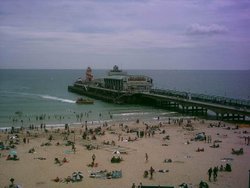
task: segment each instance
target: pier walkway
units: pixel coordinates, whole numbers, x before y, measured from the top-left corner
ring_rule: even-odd
[[[228,102],[232,99],[223,98],[224,102],[218,100],[222,97],[217,98],[211,96],[212,100],[208,100],[206,96],[206,100],[202,100],[204,99],[195,97],[194,100],[191,96],[184,97],[184,95],[181,97],[177,95],[172,94],[172,95],[165,94],[154,91],[150,93],[143,93],[143,97],[147,100],[151,100],[156,102],[156,106],[167,108],[175,110],[179,112],[195,115],[207,116],[208,110],[215,113],[217,119],[226,120],[245,120],[245,116],[250,117],[250,108],[249,101],[233,99],[232,103]],[[220,101],[217,104],[216,101]]]
[[[182,92],[174,90],[166,90],[156,89],[152,89],[151,92],[152,93],[163,95],[172,96],[185,99],[192,99],[192,100],[205,102],[218,104],[227,105],[225,106],[243,107],[250,108],[250,100],[242,99],[237,99],[226,97],[210,95],[199,94],[186,92]]]
[[[217,96],[213,96],[182,92],[170,90],[163,90],[153,89],[149,92],[133,92],[114,90],[90,85],[86,87],[76,86],[69,86],[68,89],[69,91],[84,95],[102,100],[109,102],[116,103],[126,103],[135,104],[148,105],[171,110],[185,114],[195,115],[204,117],[210,115],[211,113],[215,115],[218,120],[238,120],[245,121],[247,116],[250,118],[250,100],[241,100]]]

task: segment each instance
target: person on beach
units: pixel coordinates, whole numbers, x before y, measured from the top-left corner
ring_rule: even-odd
[[[61,165],[61,163],[59,159],[57,158],[54,159],[55,164],[57,164]]]
[[[213,142],[212,141],[212,138],[210,134],[209,136],[209,143]]]
[[[218,168],[216,167],[214,167],[213,172],[213,176],[215,182],[217,179]]]
[[[68,160],[64,157],[62,161],[64,163],[68,162]]]
[[[224,169],[223,165],[221,165],[219,171],[223,171]]]
[[[210,167],[208,171],[209,179],[210,182],[211,180],[211,176],[213,171],[211,167]]]
[[[72,149],[75,155],[76,150],[75,143],[72,144]]]
[[[11,185],[10,183],[9,188],[16,188],[17,187],[14,183],[15,179],[13,178],[10,179]]]
[[[148,155],[149,154],[145,153],[145,162],[148,162]]]
[[[59,177],[55,177],[57,178],[53,179],[54,182],[59,182],[60,181]]]
[[[154,170],[152,166],[151,166],[149,171],[150,173],[150,179],[154,178],[153,177],[153,174],[155,170]]]
[[[26,144],[26,138],[24,136],[23,141],[23,143]]]
[[[94,153],[92,156],[92,163],[94,167],[94,164],[96,157]]]

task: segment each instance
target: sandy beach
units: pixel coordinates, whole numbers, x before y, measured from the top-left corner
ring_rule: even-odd
[[[137,187],[141,182],[144,185],[165,185],[179,187],[180,184],[185,183],[190,187],[199,187],[200,181],[205,181],[211,188],[244,188],[248,187],[248,181],[250,165],[250,145],[247,145],[247,139],[250,135],[249,125],[239,125],[238,130],[236,125],[223,122],[212,121],[196,119],[197,120],[189,120],[165,122],[160,121],[148,122],[141,120],[138,122],[126,122],[122,124],[117,122],[111,122],[106,124],[94,125],[70,125],[69,129],[44,127],[41,130],[40,126],[33,130],[27,129],[21,130],[17,133],[11,134],[4,131],[0,133],[0,140],[4,146],[0,153],[0,187],[7,187],[11,184],[10,179],[14,178],[14,184],[19,185],[23,188],[75,187],[102,188],[132,187],[133,182]],[[66,182],[65,178],[69,176],[72,178],[72,172],[82,172],[83,178],[76,182]],[[211,176],[211,181],[209,181],[208,171],[210,167],[215,168],[217,165],[219,169],[216,181]],[[154,169],[153,177],[144,177],[144,172],[149,171],[151,167]],[[112,156],[123,158],[120,163],[111,163]],[[9,154],[17,154],[18,160],[6,160]],[[206,140],[196,140],[198,132],[202,136],[206,135]],[[232,149],[239,150],[243,148],[243,153],[232,154]],[[11,139],[18,144],[14,144],[15,148],[8,148]],[[228,162],[232,170],[231,172],[225,171],[225,167]],[[92,166],[92,155],[95,155],[94,166]],[[18,134],[19,143],[16,138],[11,137]],[[55,158],[58,158],[59,164],[55,164]],[[222,164],[224,171],[219,171]],[[62,162],[63,158],[66,158],[67,162]],[[111,171],[117,171],[116,175]],[[53,181],[57,178],[58,182]]]

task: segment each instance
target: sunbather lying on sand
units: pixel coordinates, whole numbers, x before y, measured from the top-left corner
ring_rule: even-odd
[[[199,148],[195,151],[198,152],[204,152],[204,148]]]

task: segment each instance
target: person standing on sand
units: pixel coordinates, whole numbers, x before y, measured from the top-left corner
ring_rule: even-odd
[[[214,167],[213,172],[213,176],[215,182],[217,179],[218,168],[216,167]]]
[[[96,157],[94,153],[92,156],[92,163],[94,167],[94,164]]]
[[[213,171],[211,167],[210,167],[208,171],[209,179],[210,182],[211,180],[211,176]]]
[[[148,162],[148,155],[149,154],[145,153],[145,162]]]
[[[149,172],[150,170],[150,179],[154,178],[153,177],[153,174],[155,170],[154,170],[152,166],[151,165]]]
[[[75,143],[72,143],[72,150],[74,153],[75,155],[76,150]]]

